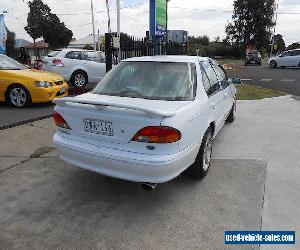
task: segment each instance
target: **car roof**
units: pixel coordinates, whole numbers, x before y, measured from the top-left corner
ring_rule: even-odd
[[[145,62],[149,61],[154,62],[181,62],[196,63],[200,61],[205,61],[209,59],[208,57],[189,56],[180,56],[170,55],[167,55],[163,56],[151,56],[139,57],[131,58],[123,60],[125,62]]]

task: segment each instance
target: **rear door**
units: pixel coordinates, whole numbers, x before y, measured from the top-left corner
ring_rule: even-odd
[[[87,52],[83,52],[84,58],[84,59],[87,63],[87,67],[89,75],[89,82],[92,83],[97,83],[101,81],[105,75],[106,73],[106,65],[103,57],[101,57],[99,53],[95,51],[85,51]]]
[[[79,65],[86,66],[87,62],[83,60],[83,55],[81,51],[69,51],[65,56],[63,59],[64,70],[68,71],[69,75],[71,75],[78,64]]]
[[[204,72],[202,72],[202,74],[206,73],[205,74],[209,80],[209,84],[204,82],[204,86],[206,91],[209,98],[209,103],[211,110],[213,114],[214,120],[216,124],[216,133],[219,131],[223,124],[223,119],[225,110],[224,109],[224,104],[225,100],[224,99],[224,95],[222,92],[222,87],[221,87],[219,79],[212,65],[209,61],[205,61],[200,63],[201,67]]]
[[[214,61],[212,61],[213,66],[216,72],[222,89],[221,92],[223,96],[224,94],[224,122],[226,118],[232,107],[234,100],[234,96],[230,87],[230,85],[228,81],[227,75],[225,71],[219,64]]]

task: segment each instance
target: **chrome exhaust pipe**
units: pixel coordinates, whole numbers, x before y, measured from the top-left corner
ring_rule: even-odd
[[[149,191],[154,191],[155,187],[156,189],[157,184],[155,183],[141,183],[141,186],[144,190]]]

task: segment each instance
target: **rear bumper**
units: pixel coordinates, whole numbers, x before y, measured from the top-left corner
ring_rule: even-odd
[[[178,176],[194,162],[200,146],[196,144],[178,153],[169,155],[147,155],[139,153],[123,151],[116,149],[99,147],[85,143],[69,139],[57,132],[54,136],[53,140],[61,158],[65,161],[75,166],[92,171],[105,175],[116,178],[137,182],[163,183],[171,180]]]
[[[251,62],[255,62],[257,64],[261,64],[261,59],[259,58],[251,58],[253,59],[249,58],[251,59],[247,59],[246,58],[245,63],[250,64]]]

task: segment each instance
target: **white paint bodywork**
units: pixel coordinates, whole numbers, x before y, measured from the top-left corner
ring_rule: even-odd
[[[104,61],[103,63],[92,61],[86,60],[70,59],[65,57],[68,52],[75,51],[86,51],[88,50],[76,49],[64,49],[55,56],[53,57],[45,57],[43,60],[43,65],[42,70],[55,73],[62,76],[67,82],[70,82],[71,77],[74,72],[78,70],[82,70],[87,74],[88,78],[88,83],[94,84],[98,83],[102,80],[106,73],[106,65]],[[59,66],[52,65],[52,61],[55,59],[60,59],[63,64]],[[94,53],[100,53],[99,51]]]
[[[278,67],[300,67],[300,49],[296,49],[294,50],[290,50],[283,53],[275,57],[270,58],[269,61],[269,66],[271,61],[276,61]]]
[[[202,78],[199,61],[211,60],[207,58],[180,56],[157,56],[155,57],[144,57],[125,60],[130,61],[184,62],[195,63],[197,71],[197,89],[195,101],[168,101],[97,95],[90,93],[72,98],[65,98],[53,101],[57,104],[54,110],[61,114],[72,129],[70,130],[59,128],[54,136],[54,142],[62,159],[76,166],[109,176],[136,182],[142,182],[161,183],[166,182],[176,177],[194,163],[204,135],[209,126],[214,126],[214,138],[222,127],[234,103],[236,91],[235,86],[231,85],[212,96],[208,97],[202,83]],[[148,126],[167,126],[172,127],[180,131],[182,136],[180,140],[174,143],[166,144],[150,144],[131,141],[134,135],[141,129]],[[114,136],[108,136],[89,134],[84,131],[82,123],[84,118],[91,118],[113,122]],[[146,146],[154,146],[151,150]]]

